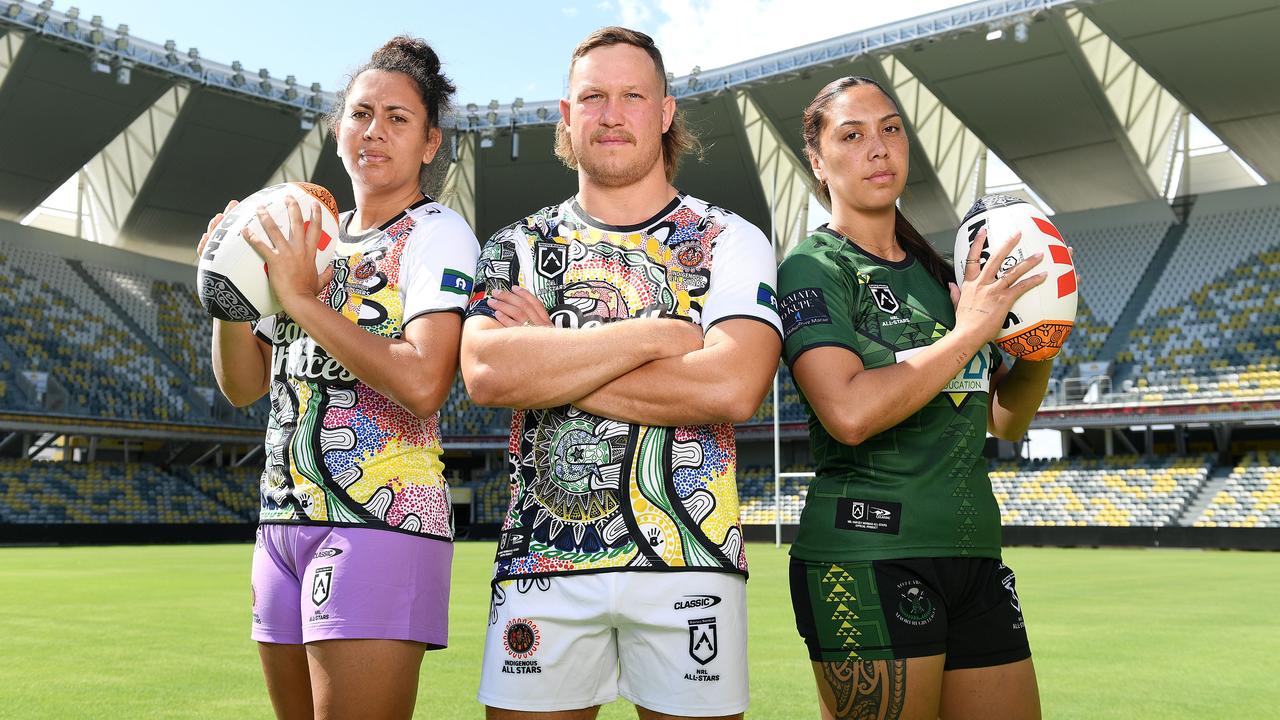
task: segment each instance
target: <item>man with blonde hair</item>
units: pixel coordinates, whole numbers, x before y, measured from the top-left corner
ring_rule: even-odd
[[[641,717],[740,717],[748,705],[744,552],[735,479],[736,453],[732,425],[752,416],[768,388],[781,349],[773,250],[759,229],[728,211],[679,192],[671,184],[682,155],[697,146],[667,89],[661,54],[645,34],[612,26],[589,35],[572,54],[568,99],[562,100],[556,154],[579,175],[577,195],[531,215],[494,234],[482,252],[462,343],[462,367],[468,390],[477,404],[514,407],[509,457],[513,494],[500,537],[480,693],[491,718],[544,717],[586,719],[620,694],[637,705]]]

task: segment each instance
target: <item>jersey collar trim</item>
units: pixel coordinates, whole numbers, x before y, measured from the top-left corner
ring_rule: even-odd
[[[432,197],[424,193],[422,198],[408,207],[400,213],[387,221],[377,229],[385,231],[401,219],[410,212],[420,207],[422,207],[435,201]]]
[[[905,257],[899,261],[891,261],[866,251],[850,238],[824,223],[816,230],[841,241],[851,250],[871,260],[876,263],[895,270],[903,270],[909,268],[916,260],[909,250],[904,248]]]
[[[674,211],[684,200],[685,194],[678,191],[675,197],[663,208],[650,218],[640,223],[630,225],[620,226],[603,223],[593,217],[582,208],[576,195],[570,200],[570,208],[574,215],[585,224],[597,229],[612,232],[629,233],[638,232],[652,226]]]

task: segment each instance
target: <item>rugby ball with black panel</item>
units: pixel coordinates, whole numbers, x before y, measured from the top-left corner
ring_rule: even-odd
[[[1077,277],[1069,249],[1060,232],[1038,208],[1018,197],[998,194],[985,196],[977,200],[965,216],[957,232],[954,249],[955,278],[958,285],[963,285],[965,264],[972,243],[983,228],[988,230],[980,258],[981,267],[985,267],[996,247],[1002,246],[1014,232],[1021,231],[1022,236],[1010,255],[998,259],[1001,267],[996,276],[1001,277],[1018,263],[1037,253],[1043,253],[1045,259],[1030,273],[1047,272],[1046,280],[1020,297],[1013,305],[996,340],[997,345],[1010,356],[1032,360],[1045,360],[1058,355],[1074,325],[1078,296]]]
[[[339,229],[337,204],[330,192],[321,186],[303,182],[288,182],[265,188],[244,199],[224,217],[210,235],[198,264],[197,277],[198,296],[203,307],[211,316],[225,321],[248,322],[280,312],[282,308],[269,285],[266,264],[240,233],[247,225],[257,237],[267,237],[256,215],[256,208],[265,205],[273,220],[287,238],[290,226],[285,198],[292,197],[298,200],[306,226],[317,219],[311,217],[313,199],[319,201],[321,232],[316,259],[317,274],[329,264],[334,254]]]

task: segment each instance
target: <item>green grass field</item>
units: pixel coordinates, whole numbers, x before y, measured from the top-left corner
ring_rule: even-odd
[[[253,644],[248,638],[250,544],[206,546],[7,548],[0,551],[0,717],[45,718],[271,718]],[[1016,569],[1047,718],[1268,718],[1280,714],[1280,554],[1181,550],[1013,549],[1006,551],[1006,562]],[[786,550],[755,544],[748,550],[753,576],[748,584],[751,620],[752,718],[808,718],[816,715],[813,685],[803,647],[793,627],[786,582]],[[460,543],[455,558],[449,649],[427,654],[417,712],[422,718],[479,718],[484,714],[475,700],[487,606],[492,543]],[[603,710],[602,718],[633,718],[635,712],[623,702]]]

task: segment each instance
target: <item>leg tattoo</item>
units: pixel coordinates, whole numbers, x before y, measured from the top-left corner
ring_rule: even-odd
[[[822,663],[823,674],[831,700],[829,709],[835,720],[899,720],[904,705],[906,666],[906,660],[874,661],[851,661]]]

